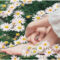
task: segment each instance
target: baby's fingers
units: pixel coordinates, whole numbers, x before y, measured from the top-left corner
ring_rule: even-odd
[[[33,42],[31,43],[36,44],[37,42],[35,39],[37,34],[39,33],[33,33],[32,35],[28,37],[28,41]]]
[[[45,34],[44,33],[40,33],[38,40],[41,41],[44,37]]]

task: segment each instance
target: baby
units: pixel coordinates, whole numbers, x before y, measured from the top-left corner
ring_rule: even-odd
[[[27,40],[30,42],[27,44],[23,44],[10,48],[5,49],[1,49],[1,52],[4,52],[11,55],[21,55],[21,52],[19,52],[23,50],[20,48],[24,45],[28,46],[26,45],[32,45],[35,46],[33,44],[39,43],[38,42],[43,40],[47,41],[46,40],[50,43],[50,47],[55,44],[58,43],[60,43],[60,39],[59,41],[60,35],[60,30],[59,25],[60,27],[60,21],[59,23],[60,19],[60,13],[59,15],[60,11],[60,10],[56,10],[58,11],[52,13],[51,15],[47,15],[40,20],[36,22],[36,21],[31,22],[28,26],[27,25],[25,36],[26,34]],[[57,16],[56,14],[57,12]],[[16,49],[18,50],[15,50]],[[32,43],[32,44],[31,44],[31,43]]]

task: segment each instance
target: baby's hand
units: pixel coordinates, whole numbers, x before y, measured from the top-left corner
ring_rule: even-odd
[[[43,39],[47,32],[47,28],[45,27],[39,27],[41,28],[37,28],[36,31],[37,32],[32,33],[28,38],[27,40],[33,43],[34,44],[35,44]]]

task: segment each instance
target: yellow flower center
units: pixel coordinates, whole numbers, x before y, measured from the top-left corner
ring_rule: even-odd
[[[26,51],[26,55],[27,54],[30,52]]]
[[[23,40],[26,40],[26,38],[23,38]]]
[[[16,40],[16,38],[13,38],[13,40]]]
[[[22,6],[24,6],[23,2],[21,5]]]
[[[14,45],[12,44],[10,45],[8,46],[10,47],[14,47]]]
[[[57,60],[60,60],[60,58],[57,58]]]
[[[56,4],[56,8],[59,8],[58,4],[57,6]]]
[[[9,28],[9,26],[5,26],[5,28]]]
[[[18,0],[13,0],[15,2]]]
[[[49,9],[49,11],[52,11],[52,9]]]
[[[47,43],[44,43],[44,46],[47,46]]]
[[[23,0],[23,2],[26,2],[26,0]]]
[[[48,51],[48,54],[51,54],[51,51]]]
[[[1,14],[3,12],[1,11],[0,11]]]
[[[17,41],[16,44],[20,44],[20,41]]]
[[[32,0],[28,0],[28,2],[32,2]]]
[[[15,58],[14,56],[14,60],[17,60],[16,56]]]
[[[3,43],[8,44],[8,41],[6,41]]]
[[[19,36],[20,34],[21,33],[16,33],[16,36]]]
[[[16,15],[20,15],[19,11],[18,13],[17,11]]]
[[[10,8],[14,8],[12,5]]]
[[[56,50],[58,47],[59,46],[55,46]]]
[[[41,18],[39,17],[35,17],[39,20]]]
[[[31,49],[31,46],[29,46],[28,49]]]
[[[20,21],[19,19],[18,23],[22,23],[21,19]]]
[[[39,47],[40,51],[42,48],[43,47]]]
[[[2,7],[6,7],[5,3],[4,5],[3,3]]]
[[[18,26],[18,29],[22,29],[22,27],[20,26]]]
[[[5,48],[4,44],[2,47],[3,48]]]
[[[36,50],[34,50],[33,53],[36,53]]]
[[[29,15],[27,16],[26,17],[26,18],[30,18],[32,16]]]

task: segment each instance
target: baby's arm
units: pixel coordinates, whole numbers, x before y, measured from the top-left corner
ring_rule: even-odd
[[[50,14],[49,13],[49,17],[48,20],[51,25],[51,26],[53,30],[60,39],[60,9],[59,9],[54,12]]]

